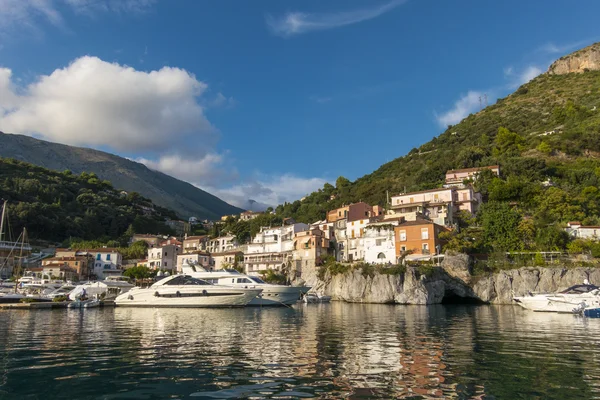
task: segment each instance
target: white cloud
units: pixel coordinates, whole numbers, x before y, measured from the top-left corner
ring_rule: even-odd
[[[322,104],[332,101],[334,99],[331,97],[313,96],[311,96],[310,99],[311,100],[317,103]]]
[[[40,27],[40,22],[47,22],[54,26],[64,28],[64,18],[60,11],[60,5],[66,4],[76,13],[91,16],[99,12],[136,13],[147,11],[153,6],[156,0],[0,0],[0,33],[2,36],[11,35],[18,30],[26,30],[34,32],[38,34],[41,32]]]
[[[218,92],[214,99],[210,100],[208,104],[213,107],[223,107],[230,108],[235,106],[236,102],[234,98],[232,97],[227,97],[220,92]]]
[[[454,107],[446,112],[439,115],[436,114],[436,118],[440,126],[445,127],[449,125],[455,125],[470,114],[478,110],[482,104],[485,93],[477,91],[470,91],[455,102]]]
[[[191,74],[183,69],[166,67],[156,71],[139,71],[129,67],[103,61],[98,58],[86,56],[78,59],[63,69],[57,69],[49,75],[39,77],[37,81],[20,90],[16,90],[10,79],[10,70],[0,68],[0,130],[16,133],[37,134],[48,140],[75,145],[98,146],[107,146],[113,149],[127,151],[162,150],[173,147],[173,143],[178,142],[188,148],[185,139],[193,136],[195,142],[208,149],[214,144],[216,132],[204,115],[204,111],[198,100],[207,87],[205,83],[199,81]]]
[[[534,65],[530,65],[525,68],[519,71],[515,71],[515,69],[511,66],[504,69],[504,77],[510,81],[509,88],[513,89],[526,83],[530,81],[545,71],[541,67]]]
[[[305,178],[296,176],[292,174],[274,175],[257,174],[255,177],[247,178],[244,183],[240,183],[239,175],[235,169],[228,169],[224,166],[225,162],[225,156],[211,152],[200,158],[183,157],[175,154],[160,157],[157,161],[143,158],[135,159],[152,169],[157,170],[188,182],[215,195],[231,204],[241,208],[247,208],[251,206],[249,200],[253,200],[252,209],[257,210],[263,210],[270,206],[275,206],[282,203],[294,201],[322,187],[327,180],[320,178]]]
[[[270,16],[267,17],[267,24],[270,30],[275,34],[279,36],[287,37],[312,31],[325,30],[340,27],[357,23],[372,19],[390,11],[408,0],[392,0],[380,5],[372,8],[331,13],[314,14],[301,12],[290,12],[281,17],[277,18]]]
[[[260,176],[255,179],[243,184],[236,185],[223,189],[215,189],[211,191],[216,195],[230,203],[241,208],[249,208],[249,199],[258,202],[254,205],[254,209],[264,209],[270,206],[274,206],[286,202],[291,202],[299,199],[322,187],[328,180],[320,178],[306,178],[300,177],[290,174],[282,175]]]
[[[139,158],[134,161],[144,163],[149,169],[157,170],[200,187],[205,187],[214,188],[237,179],[239,174],[233,169],[229,170],[223,165],[225,160],[224,155],[210,152],[201,157],[196,157],[184,156],[177,154],[172,154],[161,156],[158,160],[154,160],[143,158]]]

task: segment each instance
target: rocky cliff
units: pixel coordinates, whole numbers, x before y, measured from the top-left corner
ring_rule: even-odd
[[[332,275],[327,272],[323,280],[318,279],[315,268],[304,269],[301,278],[316,291],[331,296],[335,300],[364,303],[419,304],[436,304],[450,302],[477,302],[497,304],[511,304],[513,296],[523,295],[529,292],[556,292],[581,283],[586,279],[595,284],[600,284],[600,269],[574,268],[526,268],[504,271],[484,277],[471,275],[468,256],[463,255],[447,256],[441,267],[434,267],[424,273],[418,268],[408,266],[405,273],[395,275],[379,273],[365,274],[359,269],[353,269],[343,274]]]
[[[549,68],[548,73],[559,75],[571,73],[582,73],[587,71],[600,70],[600,42],[598,42],[561,58],[554,62]]]

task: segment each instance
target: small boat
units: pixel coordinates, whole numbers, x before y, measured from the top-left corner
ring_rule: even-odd
[[[184,274],[203,280],[216,285],[224,285],[232,287],[251,288],[262,289],[262,293],[250,301],[249,306],[286,306],[296,304],[301,298],[301,296],[310,290],[310,287],[304,286],[292,286],[273,284],[268,283],[256,276],[246,275],[235,270],[226,270],[208,271],[198,264],[194,264],[186,260],[181,267]]]
[[[188,275],[173,275],[157,282],[148,288],[135,288],[116,297],[115,302],[116,306],[161,307],[239,307],[247,305],[251,300],[261,293],[263,289],[251,288],[245,288],[216,285]]]
[[[586,280],[582,285],[575,285],[563,291],[557,293],[537,294],[531,293],[525,296],[512,297],[517,304],[526,309],[539,312],[577,313],[582,309],[593,308],[600,308],[600,288],[591,284]]]
[[[134,285],[128,282],[126,277],[110,277],[105,280],[94,282],[90,282],[79,285],[72,290],[69,294],[69,299],[73,301],[77,300],[82,295],[89,297],[96,297],[103,299],[113,299],[119,295],[128,291],[134,287]]]
[[[319,303],[329,303],[331,300],[331,296],[328,296],[312,292],[314,293],[306,293],[303,298],[303,302],[308,304]]]

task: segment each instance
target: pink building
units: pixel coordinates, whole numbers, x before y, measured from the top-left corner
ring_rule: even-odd
[[[488,169],[492,171],[495,175],[499,176],[500,172],[500,167],[497,165],[493,166],[489,166],[472,168],[451,170],[447,171],[445,179],[446,187],[453,186],[461,186],[465,180],[475,180],[477,175],[480,171]]]

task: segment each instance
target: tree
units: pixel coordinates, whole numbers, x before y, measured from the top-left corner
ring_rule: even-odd
[[[519,212],[506,203],[495,202],[491,202],[483,205],[478,218],[483,229],[483,240],[484,244],[496,250],[505,251],[513,251],[523,249],[523,242],[519,235],[519,225],[522,218]]]

